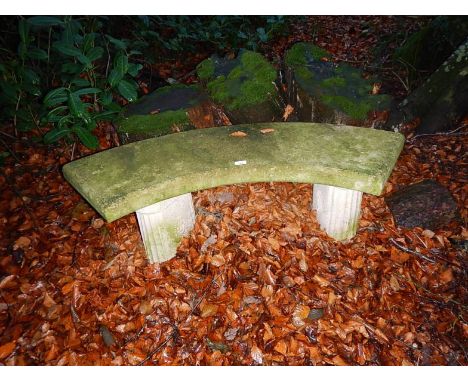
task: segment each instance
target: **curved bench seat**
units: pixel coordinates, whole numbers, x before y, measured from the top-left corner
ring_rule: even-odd
[[[179,195],[217,186],[240,183],[277,181],[324,184],[379,195],[396,162],[404,142],[403,135],[384,131],[357,127],[307,123],[266,123],[251,125],[243,125],[194,130],[141,141],[108,150],[71,162],[63,167],[64,176],[106,220],[110,222],[146,206]],[[234,137],[229,134],[240,130],[248,135],[244,137]],[[274,129],[273,132],[262,134],[261,129]]]
[[[141,141],[104,151],[72,162],[64,166],[63,171],[65,177],[104,218],[110,222],[130,213],[177,196],[212,187],[239,183],[272,181],[313,183],[379,195],[394,166],[404,143],[404,138],[401,134],[365,128],[311,123],[261,123],[263,124],[228,126],[189,131]],[[235,132],[241,132],[246,135],[242,137],[231,136]]]

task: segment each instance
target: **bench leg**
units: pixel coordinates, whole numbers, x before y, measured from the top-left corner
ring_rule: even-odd
[[[313,185],[313,197],[312,208],[316,210],[318,222],[323,230],[330,236],[337,240],[343,240],[351,238],[356,234],[360,213],[362,192],[353,190],[318,184]]]
[[[187,193],[182,195],[165,200],[146,207],[136,211],[142,237],[146,252],[150,262],[162,262],[170,259],[176,255],[176,251],[182,237],[188,234],[194,226],[195,218],[195,214],[191,194]]]

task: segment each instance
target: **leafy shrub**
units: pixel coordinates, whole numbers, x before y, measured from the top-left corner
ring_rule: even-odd
[[[131,48],[130,43],[102,33],[102,22],[97,18],[86,18],[82,19],[67,17],[35,16],[27,19],[20,19],[18,25],[20,40],[17,54],[0,67],[2,77],[0,81],[1,98],[5,106],[5,116],[13,119],[15,126],[22,131],[27,131],[42,123],[49,123],[54,126],[44,137],[44,143],[53,143],[62,138],[69,140],[76,136],[84,145],[95,149],[98,145],[97,138],[91,133],[99,120],[111,119],[119,113],[120,107],[115,97],[123,97],[129,102],[136,101],[138,86],[134,79],[142,68],[142,64],[131,62],[134,56],[141,55],[140,51]]]

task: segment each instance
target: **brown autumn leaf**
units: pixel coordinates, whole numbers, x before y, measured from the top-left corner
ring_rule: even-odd
[[[251,348],[251,350],[250,354],[253,360],[258,364],[262,364],[263,362],[263,354],[261,350],[255,345],[254,344]]]
[[[100,229],[104,224],[104,220],[99,218],[95,219],[94,219],[92,223],[92,227],[95,229]]]
[[[14,246],[13,248],[16,249],[20,248],[24,249],[28,248],[32,240],[25,236],[21,236],[15,241]]]
[[[235,137],[245,137],[248,135],[244,132],[240,131],[236,131],[232,133],[231,132],[230,136]]]
[[[374,83],[372,88],[372,92],[370,92],[374,95],[378,94],[380,91],[382,84],[380,83]]]
[[[282,117],[283,121],[287,121],[287,120],[294,110],[294,107],[292,105],[288,104],[285,108],[284,112]]]
[[[288,351],[288,349],[286,341],[282,340],[279,340],[276,344],[274,348],[274,350],[280,353],[285,356],[287,355]]]
[[[452,268],[448,268],[440,274],[440,279],[443,284],[445,284],[451,282],[453,279],[454,278]]]
[[[6,358],[12,353],[15,348],[16,344],[16,341],[11,341],[0,346],[0,359],[2,359]]]
[[[275,129],[271,128],[263,128],[265,129],[260,129],[260,131],[262,134],[266,134],[271,133],[275,131]]]
[[[399,263],[404,263],[409,260],[410,256],[410,254],[406,252],[401,251],[394,247],[393,246],[390,250],[391,252],[390,256],[391,260],[396,262]]]
[[[51,306],[56,305],[56,303],[50,296],[46,291],[44,294],[44,296],[43,305],[48,308],[53,307]]]
[[[216,267],[219,267],[225,264],[226,263],[225,259],[223,255],[218,254],[213,256],[212,257],[210,261],[211,264]]]
[[[293,325],[297,327],[301,327],[305,325],[305,321],[309,315],[310,309],[307,305],[297,305],[293,313],[292,321]]]
[[[340,356],[338,355],[332,358],[333,365],[334,364],[336,366],[346,366],[350,365]]]
[[[207,303],[208,304],[203,304],[202,308],[201,306],[201,311],[200,316],[203,318],[214,316],[217,313],[218,309],[218,305],[211,304]]]
[[[427,229],[425,230],[424,230],[420,233],[425,237],[431,239],[433,236],[434,238],[435,233],[432,231]]]

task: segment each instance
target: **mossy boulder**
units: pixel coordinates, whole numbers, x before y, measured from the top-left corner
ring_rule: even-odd
[[[281,103],[275,83],[277,76],[276,69],[260,54],[242,49],[235,59],[221,58],[217,56],[213,56],[200,63],[197,68],[197,74],[214,102],[222,106],[232,123],[242,123],[271,122],[280,118],[282,109]]]
[[[295,107],[297,118],[301,121],[306,121],[362,125],[367,118],[370,111],[387,109],[391,99],[385,95],[371,95],[373,80],[363,78],[360,70],[345,64],[337,64],[330,61],[331,56],[328,52],[310,43],[301,42],[294,45],[288,50],[285,56],[286,74],[286,80],[288,84],[288,103]]]
[[[175,132],[185,131],[193,129],[197,126],[189,116],[191,110],[200,107],[205,102],[207,102],[207,96],[201,89],[193,85],[189,86],[181,84],[175,84],[160,88],[153,92],[143,97],[137,102],[128,106],[123,115],[117,123],[120,137],[124,143],[155,137],[161,136]]]

